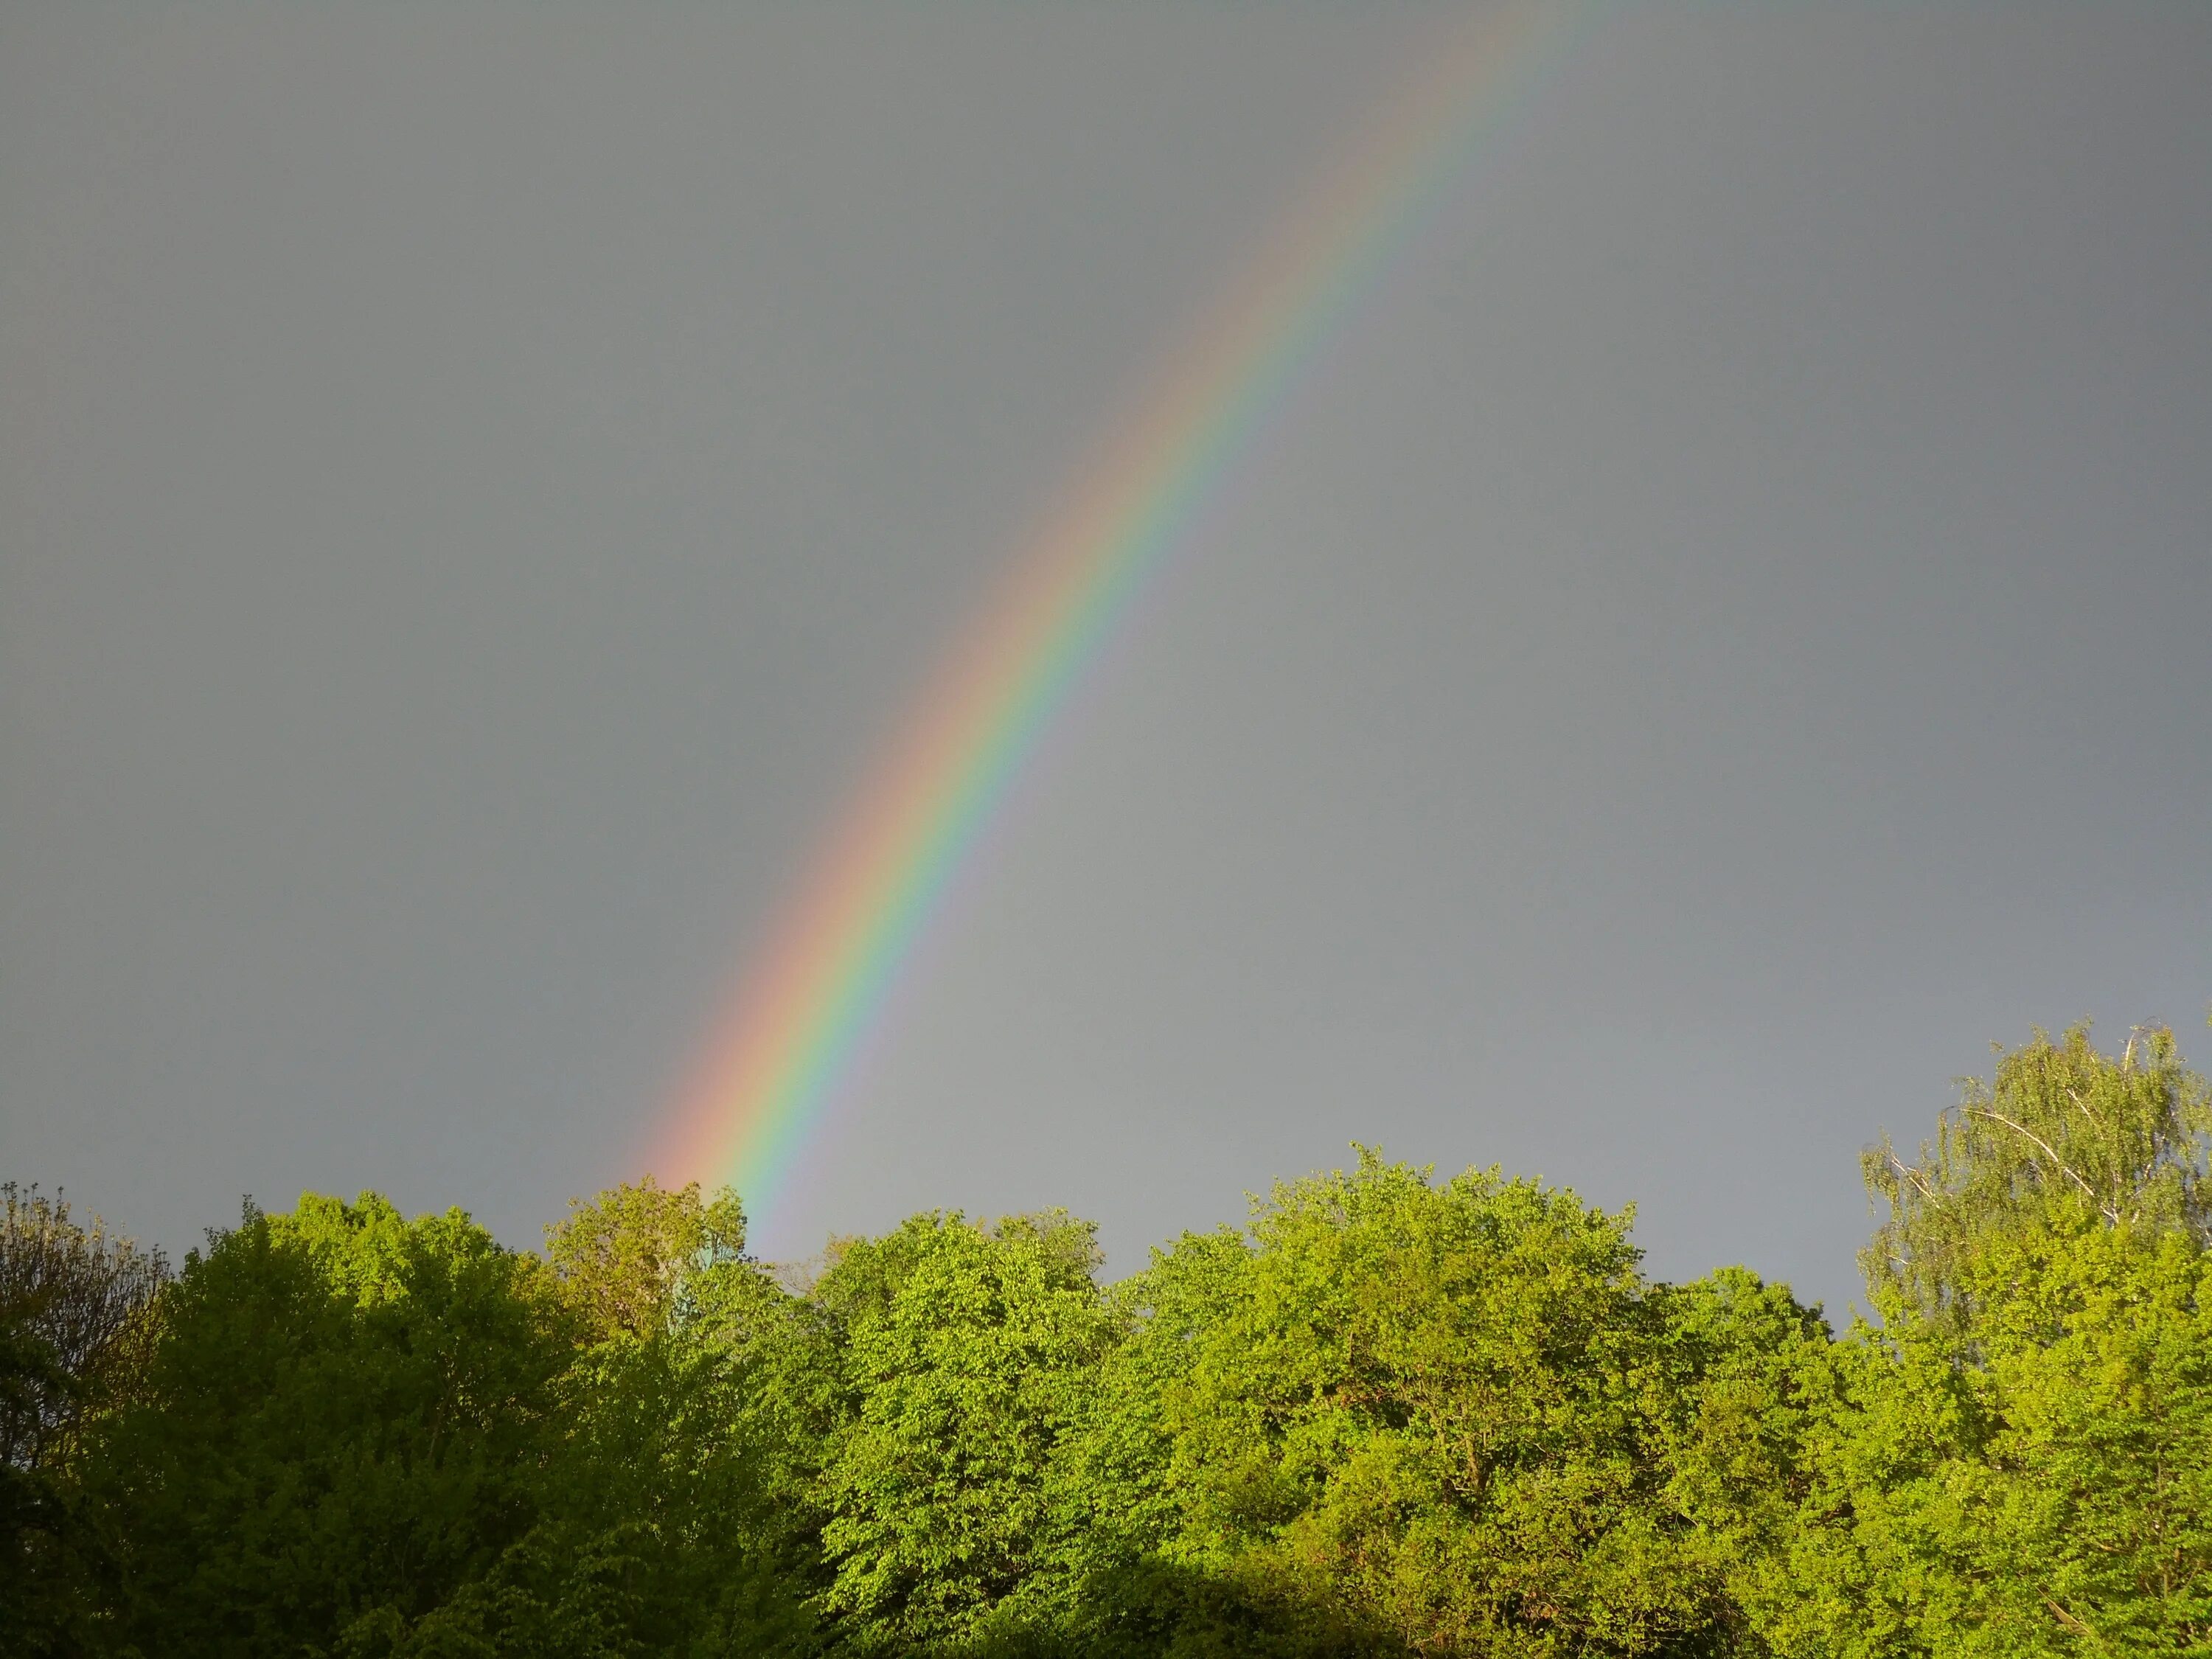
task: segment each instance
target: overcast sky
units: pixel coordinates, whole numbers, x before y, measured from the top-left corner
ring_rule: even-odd
[[[1307,375],[1041,751],[760,1246],[787,1256],[930,1205],[991,1212],[1058,1203],[1098,1219],[1117,1272],[1177,1231],[1240,1217],[1248,1188],[1342,1159],[1354,1138],[1448,1169],[1496,1162],[1623,1204],[1662,1274],[1741,1261],[1843,1308],[1869,1221],[1855,1158],[1881,1127],[1917,1139],[1964,1073],[2037,1024],[2163,1018],[2212,1055],[2212,6],[1784,3],[1606,6]],[[410,1211],[464,1203],[513,1243],[634,1166],[732,980],[898,712],[1133,391],[1417,67],[1440,9],[1380,4],[87,6],[0,6],[0,1175],[42,1182],[177,1249],[257,1199],[379,1187]]]

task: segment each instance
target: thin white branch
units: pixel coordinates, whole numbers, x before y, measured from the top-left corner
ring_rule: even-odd
[[[1892,1150],[1886,1152],[1889,1161],[1897,1172],[1917,1188],[1930,1204],[1940,1203],[1940,1196],[1929,1187],[1915,1169],[1904,1164]]]
[[[2069,1086],[2065,1091],[2092,1124],[2101,1131],[2102,1126],[2080,1096]]]
[[[2100,1212],[2117,1226],[2121,1218],[2115,1210],[2101,1204],[2095,1191],[2084,1178],[2068,1166],[2049,1144],[2024,1126],[2001,1114],[1981,1108],[1969,1107],[1966,1110],[2005,1124],[2033,1142],[2049,1156],[2061,1171],[2074,1181],[2098,1206]]]

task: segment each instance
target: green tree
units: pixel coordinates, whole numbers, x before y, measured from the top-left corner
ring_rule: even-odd
[[[1669,1340],[1672,1304],[1642,1281],[1626,1217],[1585,1207],[1571,1193],[1474,1170],[1443,1182],[1364,1149],[1357,1169],[1278,1185],[1255,1212],[1249,1236],[1193,1237],[1162,1255],[1131,1293],[1139,1306],[1136,1334],[1109,1366],[1108,1403],[1080,1451],[1098,1485],[1118,1492],[1124,1557],[1151,1558],[1200,1591],[1195,1643],[1299,1650],[1507,1654],[1649,1652],[1706,1638],[1726,1624],[1724,1576],[1695,1522],[1674,1502],[1666,1449],[1684,1345]]]
[[[1872,1294],[1885,1319],[1907,1316],[1938,1321],[1958,1331],[1970,1328],[1984,1297],[2003,1294],[2008,1280],[1990,1272],[1984,1255],[2010,1251],[2021,1237],[2051,1225],[2101,1224],[2145,1240],[2172,1231],[2199,1250],[2212,1242],[2212,1187],[2206,1184],[2207,1144],[2212,1144],[2212,1093],[2182,1062],[2172,1031],[2158,1026],[2138,1028],[2117,1058],[2096,1051],[2087,1025],[2074,1026],[2056,1042],[2039,1030],[2018,1050],[1999,1054],[1992,1080],[1963,1079],[1959,1100],[1909,1164],[1885,1135],[1863,1158],[1869,1194],[1887,1208],[1887,1219],[1860,1259]]]
[[[572,1202],[569,1216],[547,1231],[551,1283],[571,1318],[577,1348],[556,1382],[533,1491],[533,1523],[489,1565],[410,1626],[388,1620],[394,1653],[415,1659],[452,1654],[536,1659],[603,1659],[646,1654],[772,1656],[812,1653],[817,1646],[804,1601],[810,1553],[781,1516],[745,1402],[744,1358],[702,1308],[727,1310],[772,1288],[743,1253],[744,1214],[731,1193],[703,1198],[697,1185],[666,1190],[648,1179]]]
[[[373,1193],[350,1205],[309,1194],[289,1216],[252,1213],[191,1255],[160,1302],[160,1326],[139,1395],[89,1427],[80,1474],[84,1500],[110,1541],[116,1570],[111,1601],[117,1645],[151,1654],[246,1655],[380,1650],[489,1565],[530,1526],[557,1400],[556,1384],[573,1351],[573,1327],[537,1261],[504,1249],[459,1211],[408,1221]]]
[[[705,1199],[696,1182],[674,1190],[661,1188],[649,1174],[637,1182],[607,1189],[592,1200],[572,1200],[569,1215],[546,1229],[547,1258],[567,1297],[580,1310],[593,1334],[647,1335],[666,1328],[687,1312],[686,1290],[699,1275],[720,1266],[744,1261],[745,1221],[738,1198],[726,1188]]]
[[[1863,1326],[1831,1356],[1829,1401],[1804,1444],[1808,1495],[1763,1632],[1784,1653],[1989,1655],[2201,1653],[2212,1641],[2212,1261],[2205,1248],[2205,1085],[2182,1066],[2169,1031],[2140,1030],[2118,1056],[2099,1054],[2079,1027],[2055,1042],[2042,1034],[2000,1060],[1992,1082],[1968,1082],[1933,1142],[1910,1164],[1884,1144],[1869,1158],[1869,1188],[1891,1211],[1865,1260],[1880,1330]]]
[[[1047,1474],[1060,1441],[1083,1414],[1096,1365],[1117,1337],[1117,1324],[1095,1280],[1099,1258],[1091,1226],[1054,1211],[978,1225],[955,1213],[920,1215],[880,1239],[845,1241],[808,1299],[821,1318],[793,1332],[835,1365],[834,1413],[825,1425],[814,1491],[831,1577],[823,1601],[860,1650],[908,1652],[977,1635],[1002,1605],[1020,1595],[1042,1565],[1048,1530]]]
[[[2080,1028],[2001,1054],[1910,1160],[1884,1139],[1865,1166],[1884,1219],[1864,1258],[1874,1316],[1837,1342],[1820,1312],[1741,1267],[1679,1285],[1647,1280],[1628,1224],[1564,1190],[1476,1170],[1444,1180],[1362,1148],[1357,1167],[1276,1184],[1239,1228],[1186,1236],[1127,1281],[1103,1287],[1094,1229],[1057,1211],[982,1223],[933,1212],[875,1238],[840,1240],[805,1274],[753,1261],[736,1196],[642,1181],[573,1202],[539,1257],[504,1249],[459,1212],[408,1220],[375,1194],[245,1217],[167,1281],[161,1261],[31,1193],[0,1192],[0,1645],[30,1652],[498,1659],[932,1655],[981,1659],[1403,1656],[1881,1659],[2207,1653],[2212,1640],[2212,1095],[2160,1028],[2105,1055]]]
[[[1759,1631],[1796,1604],[1799,1591],[1784,1571],[1802,1508],[1809,1495],[1805,1447],[1832,1390],[1832,1336],[1820,1310],[1800,1304],[1786,1286],[1765,1283],[1747,1268],[1731,1267],[1686,1285],[1653,1287],[1667,1327],[1659,1361],[1644,1372],[1652,1445],[1667,1474],[1662,1504],[1683,1526],[1676,1546],[1722,1593],[1700,1645],[1716,1650],[1758,1652]]]
[[[59,1651],[82,1642],[86,1570],[82,1537],[66,1507],[63,1469],[84,1415],[128,1394],[143,1350],[148,1310],[167,1275],[162,1255],[109,1232],[97,1217],[88,1226],[74,1221],[66,1201],[9,1182],[0,1186],[0,1624],[26,1651]]]

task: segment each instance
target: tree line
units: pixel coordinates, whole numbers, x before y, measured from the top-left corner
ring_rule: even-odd
[[[985,1221],[930,1212],[876,1237],[840,1239],[803,1272],[754,1260],[737,1196],[637,1182],[573,1204],[539,1254],[505,1249],[461,1211],[409,1219],[376,1194],[246,1212],[176,1268],[34,1189],[5,1188],[0,1265],[0,1648],[27,1654],[126,1656],[1098,1656],[2158,1655],[2212,1652],[2212,1098],[2164,1028],[2140,1028],[2112,1054],[2078,1028],[2003,1053],[1910,1153],[1883,1139],[1864,1159],[1880,1224],[1862,1259],[1872,1317],[1845,1328],[1741,1267],[1679,1285],[1646,1276],[1625,1213],[1493,1169],[1443,1177],[1361,1148],[1352,1167],[1277,1183],[1240,1225],[1182,1236],[1130,1278],[1106,1283],[1092,1225],[1055,1210]]]

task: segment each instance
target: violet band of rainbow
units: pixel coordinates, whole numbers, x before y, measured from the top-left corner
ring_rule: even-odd
[[[1416,234],[1427,210],[1463,174],[1589,18],[1587,0],[1484,8],[1421,65],[1361,146],[1322,184],[1187,349],[1175,353],[1156,390],[1114,431],[945,661],[830,835],[791,906],[748,969],[687,1085],[669,1109],[654,1157],[663,1175],[734,1185],[757,1219],[772,1209],[954,879],[1077,684],[1290,386]]]

